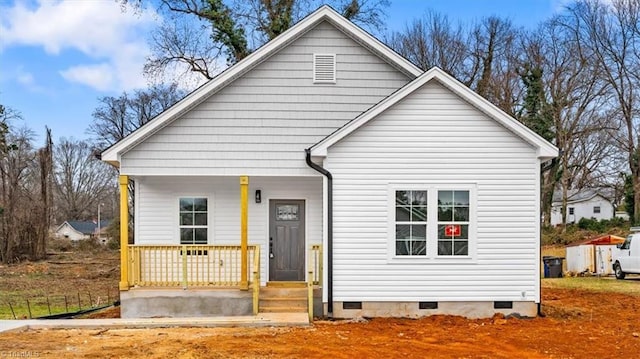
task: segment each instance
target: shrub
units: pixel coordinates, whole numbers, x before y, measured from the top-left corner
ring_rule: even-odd
[[[112,250],[119,250],[120,248],[120,242],[118,239],[112,238],[113,239],[109,239],[106,244],[107,249]]]
[[[86,239],[78,241],[77,247],[76,247],[78,251],[86,252],[90,252],[94,253],[99,251],[104,250],[104,246],[96,241],[94,238],[89,238],[91,239]]]
[[[73,248],[73,244],[71,240],[67,238],[53,238],[49,240],[47,244],[48,250],[55,252],[67,252],[72,250]]]
[[[598,221],[597,219],[593,218],[581,218],[577,224],[578,228],[586,230],[590,230],[599,232],[603,232],[604,231],[606,226],[603,222],[605,221]]]

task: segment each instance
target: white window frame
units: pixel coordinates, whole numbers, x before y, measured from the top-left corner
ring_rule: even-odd
[[[388,241],[387,260],[390,263],[466,263],[475,262],[477,258],[477,183],[464,182],[456,183],[451,183],[389,183],[388,188],[388,224],[387,237]],[[396,229],[395,212],[396,208],[395,197],[397,190],[427,191],[427,242],[426,255],[396,255]],[[437,218],[438,212],[438,191],[469,191],[469,204],[468,255],[438,255],[437,251],[438,245],[438,222]]]
[[[601,212],[601,206],[597,205],[599,206],[593,206],[593,213],[596,214],[600,214]],[[597,212],[596,210],[597,208]]]
[[[184,198],[203,198],[207,200],[207,243],[201,244],[192,244],[195,245],[209,245],[213,243],[212,230],[213,226],[212,217],[213,201],[211,196],[200,194],[183,194],[177,196],[175,203],[175,210],[174,214],[177,242],[180,245],[193,245],[191,244],[181,244],[181,228],[183,227],[180,223],[180,200]],[[205,226],[201,226],[198,228],[205,228]]]
[[[337,69],[336,54],[320,53],[313,53],[313,83],[316,84],[335,84],[337,81]],[[317,57],[331,57],[333,61],[332,64],[333,70],[332,79],[317,79]]]

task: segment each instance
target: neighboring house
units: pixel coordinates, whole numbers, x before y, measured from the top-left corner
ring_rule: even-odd
[[[615,216],[615,208],[612,200],[612,196],[608,195],[606,190],[587,189],[581,190],[569,190],[567,198],[566,223],[577,223],[583,218],[593,218],[598,220],[611,219]],[[555,225],[562,224],[562,216],[561,212],[562,204],[562,191],[554,192],[551,214],[551,225]]]
[[[382,316],[420,316],[432,314],[453,314],[486,318],[497,312],[535,316],[540,299],[539,192],[541,163],[558,155],[555,147],[438,68],[423,72],[326,5],[203,86],[129,136],[103,152],[102,159],[120,168],[121,218],[127,223],[127,185],[134,185],[134,245],[127,244],[127,226],[121,227],[122,249],[121,308],[123,317],[239,315],[268,311],[295,310],[294,301],[306,300],[305,287],[314,301],[302,310],[335,317]],[[293,291],[302,284],[302,293]]]
[[[55,229],[55,234],[57,238],[66,238],[75,241],[97,237],[98,225],[96,221],[66,221]],[[108,220],[101,220],[100,230],[104,236],[105,231],[111,222]]]

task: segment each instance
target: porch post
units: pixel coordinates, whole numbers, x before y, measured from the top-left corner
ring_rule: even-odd
[[[240,286],[242,290],[249,290],[248,283],[248,243],[247,233],[248,215],[248,188],[249,180],[248,176],[240,176],[241,212],[241,277]]]
[[[128,200],[128,175],[119,175],[120,195],[120,247],[121,261],[120,265],[121,273],[121,277],[119,285],[119,289],[123,291],[129,289],[128,266],[128,225],[129,221]]]

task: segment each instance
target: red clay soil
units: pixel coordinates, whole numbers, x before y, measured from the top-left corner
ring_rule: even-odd
[[[377,319],[347,322],[343,321],[316,321],[313,326],[306,328],[188,328],[93,330],[32,330],[24,332],[0,333],[0,356],[10,354],[49,358],[101,357],[122,358],[138,357],[153,358],[333,358],[377,358],[381,357],[430,358],[638,358],[640,354],[640,298],[626,295],[544,288],[543,295],[545,318],[530,319],[500,318],[473,320],[450,316],[434,316],[417,320],[405,319]]]

